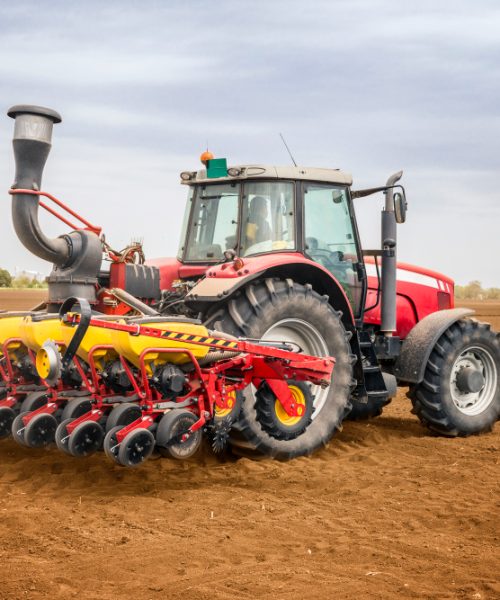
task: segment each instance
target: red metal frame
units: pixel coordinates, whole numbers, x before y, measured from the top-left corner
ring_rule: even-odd
[[[67,213],[78,220],[84,227],[73,224],[66,216],[62,215],[42,201],[38,201],[40,206],[74,230],[87,230],[92,232],[99,236],[102,232],[102,228],[92,224],[56,197],[46,192],[26,189],[10,189],[9,194],[13,195],[22,194],[26,194],[46,197],[62,209]]]
[[[287,413],[292,416],[300,416],[286,381],[292,379],[307,381],[323,386],[329,385],[335,360],[329,357],[323,358],[300,354],[270,346],[263,346],[243,340],[229,340],[224,338],[189,336],[198,339],[182,340],[191,345],[197,345],[234,352],[234,356],[202,368],[193,353],[188,348],[161,348],[154,345],[143,350],[139,357],[139,377],[137,381],[126,360],[120,356],[123,365],[138,397],[142,413],[140,417],[117,432],[116,436],[118,445],[131,432],[137,429],[150,428],[158,418],[164,415],[166,409],[181,403],[199,418],[183,435],[183,441],[206,424],[215,415],[215,407],[225,408],[232,393],[253,384],[257,387],[265,380],[269,384]],[[185,354],[195,369],[187,375],[187,392],[173,401],[163,398],[161,393],[150,385],[147,357],[152,354]],[[156,328],[146,325],[120,323],[91,318],[89,326],[127,332],[132,335],[143,335],[155,339],[188,335],[181,332]],[[102,402],[94,392],[92,396],[98,400],[90,411],[67,425],[68,436],[81,423],[88,420],[98,421],[104,414]],[[93,348],[88,356],[93,380],[97,381],[99,377],[95,363]],[[63,318],[67,324],[75,326],[80,323],[80,314],[70,313]],[[191,399],[192,404],[184,404]]]

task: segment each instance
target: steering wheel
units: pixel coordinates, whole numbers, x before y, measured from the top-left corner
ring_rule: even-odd
[[[338,270],[342,268],[342,266],[338,264],[342,262],[344,257],[343,252],[339,251],[331,251],[324,248],[319,248],[319,243],[317,238],[309,237],[306,240],[308,254],[314,261],[319,263],[329,270]]]

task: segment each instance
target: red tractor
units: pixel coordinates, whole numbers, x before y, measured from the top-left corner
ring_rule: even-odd
[[[268,386],[246,388],[237,420],[231,424],[230,443],[238,453],[258,453],[282,459],[309,454],[329,441],[346,417],[357,419],[379,415],[395,393],[398,385],[407,386],[415,414],[430,430],[446,436],[465,436],[490,430],[500,415],[500,337],[486,325],[470,318],[472,310],[454,308],[453,280],[436,272],[396,262],[397,224],[405,222],[406,200],[400,172],[390,177],[384,186],[353,192],[351,175],[336,169],[243,165],[227,167],[226,160],[206,157],[204,170],[181,172],[181,183],[188,187],[188,199],[177,257],[143,261],[139,248],[127,253],[113,253],[96,230],[88,225],[51,241],[40,230],[37,219],[42,171],[50,147],[52,126],[61,119],[53,110],[18,105],[8,112],[17,121],[14,142],[18,170],[13,188],[13,216],[17,235],[32,252],[55,263],[49,279],[49,311],[56,310],[70,295],[86,298],[97,312],[125,315],[132,305],[147,313],[199,320],[207,327],[262,346],[288,342],[309,355],[335,358],[335,366],[330,387],[309,384],[313,405],[305,431],[299,417],[286,413]],[[352,200],[379,192],[385,194],[380,250],[362,249]],[[111,260],[109,271],[101,271],[102,252]]]

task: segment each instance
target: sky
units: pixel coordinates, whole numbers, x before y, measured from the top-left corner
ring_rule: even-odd
[[[11,226],[9,189],[15,173],[11,142],[14,122],[4,114],[13,104],[37,104],[59,110],[64,121],[54,127],[53,146],[44,172],[43,189],[61,198],[93,222],[102,226],[112,247],[123,247],[132,239],[143,239],[147,258],[176,255],[187,188],[179,184],[180,171],[200,169],[199,154],[208,146],[216,156],[227,157],[229,164],[290,164],[290,159],[278,134],[282,131],[299,165],[338,168],[353,173],[353,189],[382,185],[390,174],[401,169],[409,206],[406,224],[399,226],[398,259],[444,272],[461,285],[477,279],[486,287],[500,287],[500,6],[497,0],[437,0],[259,1],[98,1],[0,2],[0,112],[0,183],[6,191],[0,217],[0,267],[50,272],[50,265],[32,256],[17,239]],[[354,201],[363,244],[372,249],[380,244],[380,212],[384,198],[379,195]],[[42,217],[45,233],[56,236],[68,231],[61,223]]]

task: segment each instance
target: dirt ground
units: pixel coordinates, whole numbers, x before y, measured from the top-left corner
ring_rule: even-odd
[[[381,417],[365,423],[348,423],[327,448],[310,457],[282,463],[267,460],[222,462],[207,453],[187,463],[155,459],[136,470],[123,470],[100,455],[78,461],[55,450],[24,450],[10,440],[0,442],[0,493],[3,499],[0,512],[0,599],[78,598],[110,600],[123,599],[295,599],[366,598],[487,599],[500,598],[500,512],[499,473],[500,425],[491,434],[465,439],[447,439],[431,436],[410,412],[409,402],[402,391]],[[500,331],[500,303],[476,305],[481,319],[492,322]],[[0,308],[11,308],[4,296],[0,295]]]

